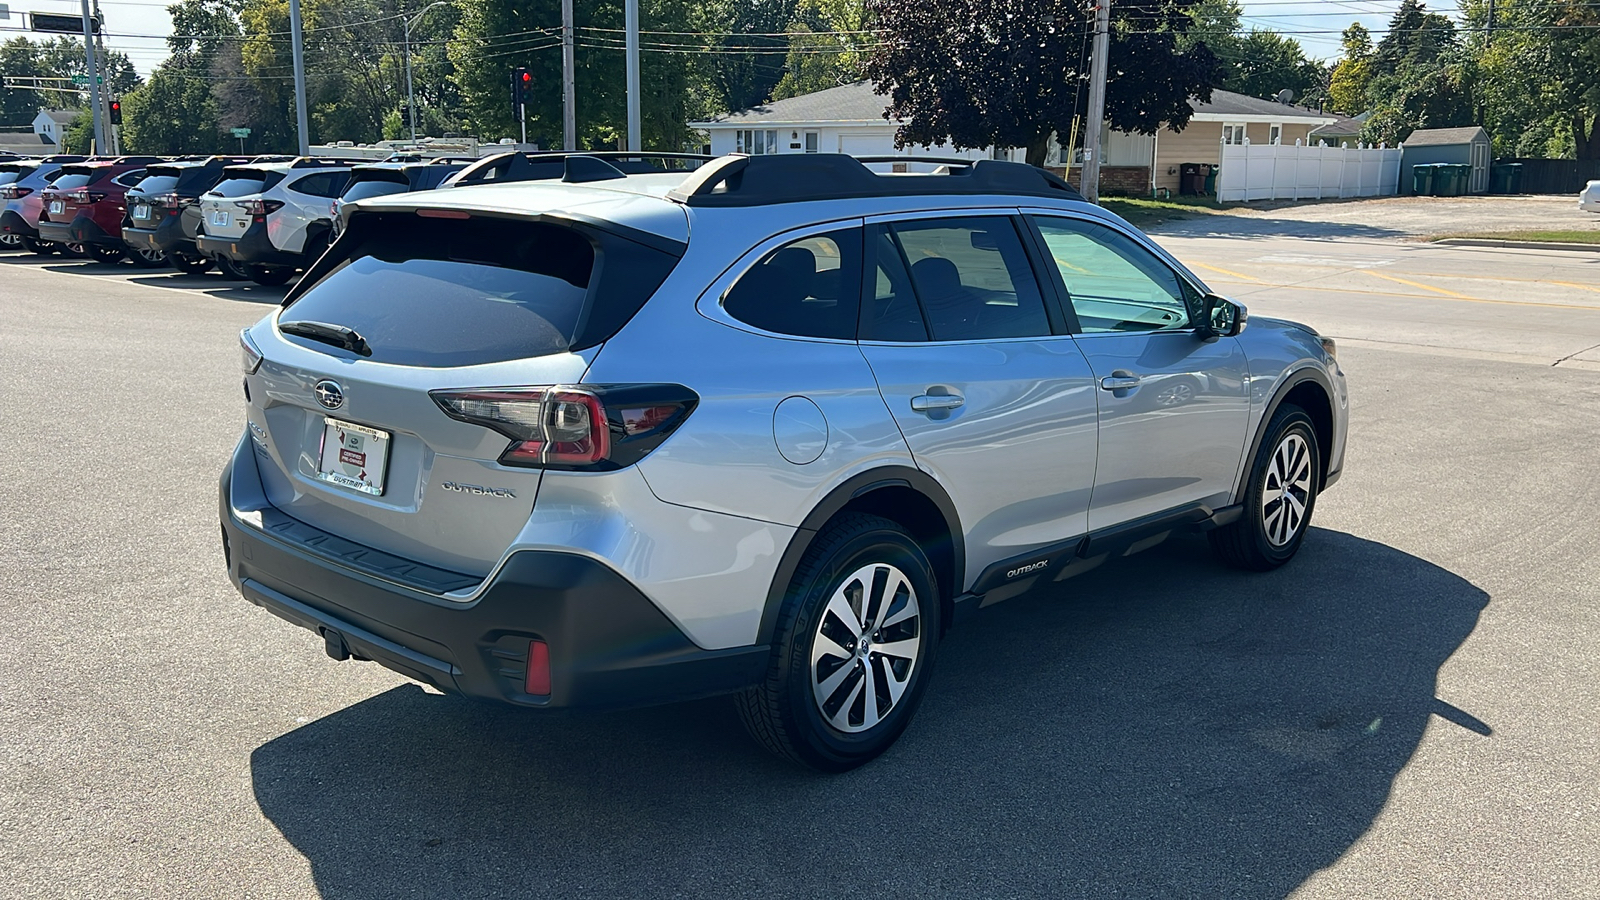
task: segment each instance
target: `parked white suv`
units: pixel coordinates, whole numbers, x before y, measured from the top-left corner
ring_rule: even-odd
[[[246,277],[262,285],[281,285],[316,260],[332,241],[331,200],[340,196],[350,177],[351,162],[306,157],[291,162],[228,167],[223,180],[200,198],[203,229],[196,242],[201,254],[217,261],[226,273]]]

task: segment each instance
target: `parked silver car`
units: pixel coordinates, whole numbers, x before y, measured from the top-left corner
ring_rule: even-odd
[[[931,175],[877,175],[849,156],[821,155],[717,158],[691,173],[625,174],[592,157],[570,157],[567,177],[390,196],[353,205],[343,235],[274,312],[243,333],[247,429],[221,481],[221,516],[230,577],[248,600],[319,634],[333,658],[368,659],[447,690],[536,709],[618,706],[732,692],[753,735],[780,755],[820,770],[845,770],[881,754],[907,726],[928,683],[940,637],[966,613],[1197,528],[1229,563],[1262,571],[1288,562],[1305,539],[1318,494],[1341,474],[1348,396],[1332,343],[1304,325],[1247,316],[1136,230],[1042,170],[1003,161],[960,162]]]

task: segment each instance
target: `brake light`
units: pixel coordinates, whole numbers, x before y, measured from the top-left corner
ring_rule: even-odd
[[[691,390],[677,385],[560,385],[433,392],[431,396],[447,416],[493,429],[513,440],[498,460],[507,466],[597,470],[618,469],[637,462],[661,443],[683,422],[699,400]]]
[[[7,200],[14,200],[23,198],[33,193],[34,189],[15,185],[9,185],[4,187],[0,187],[0,199]]]
[[[235,206],[241,208],[249,215],[259,218],[263,218],[283,207],[284,202],[276,200],[251,199],[247,200],[235,201]]]
[[[180,209],[194,204],[197,199],[182,196],[176,193],[166,193],[150,197],[149,200],[152,206],[173,209]]]

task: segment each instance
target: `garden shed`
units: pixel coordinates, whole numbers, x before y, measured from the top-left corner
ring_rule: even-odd
[[[1484,129],[1478,126],[1416,130],[1402,144],[1400,186],[1402,193],[1411,193],[1413,166],[1438,163],[1463,164],[1472,166],[1467,186],[1467,193],[1485,193],[1489,188],[1490,152],[1490,140]]]

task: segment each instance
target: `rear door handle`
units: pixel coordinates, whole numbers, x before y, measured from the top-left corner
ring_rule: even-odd
[[[1139,387],[1142,381],[1141,377],[1127,370],[1115,370],[1111,375],[1104,377],[1101,381],[1102,389],[1113,392],[1133,389]]]
[[[943,410],[952,410],[964,406],[964,398],[959,395],[920,395],[911,398],[911,408],[917,412],[929,412]]]

